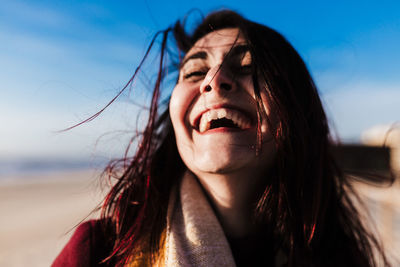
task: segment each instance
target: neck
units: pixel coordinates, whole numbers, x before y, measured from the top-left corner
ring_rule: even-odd
[[[263,188],[260,178],[256,179],[254,178],[260,176],[258,175],[248,173],[244,175],[236,173],[234,174],[209,174],[199,175],[198,178],[210,200],[216,212],[222,226],[227,236],[235,238],[248,236],[256,231],[256,228],[252,220],[253,212],[257,198],[262,192],[260,192]]]

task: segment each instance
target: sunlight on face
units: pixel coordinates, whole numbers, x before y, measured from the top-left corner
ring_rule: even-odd
[[[257,156],[255,150],[257,142],[257,112],[251,73],[252,60],[246,41],[236,28],[229,28],[212,32],[197,41],[187,54],[182,62],[179,80],[172,94],[170,104],[170,114],[174,129],[179,152],[186,166],[194,173],[199,176],[205,173],[224,173],[239,172],[252,173],[256,170],[263,171],[270,164],[276,152],[264,117],[261,127],[263,140],[262,154]],[[268,103],[264,100],[264,107],[268,115],[269,112]],[[261,90],[262,98],[266,100],[265,90]]]

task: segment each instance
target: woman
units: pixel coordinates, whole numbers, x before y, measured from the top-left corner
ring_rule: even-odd
[[[88,222],[81,225],[55,262],[53,266],[147,266],[376,266],[375,251],[387,266],[385,257],[375,238],[365,230],[349,195],[353,192],[347,179],[336,166],[331,154],[328,125],[316,88],[304,63],[291,45],[277,32],[267,27],[247,20],[232,11],[220,11],[208,15],[192,34],[186,34],[181,23],[163,32],[158,76],[154,89],[148,122],[134,158],[110,164],[107,169],[108,175],[119,178],[104,201],[101,220]],[[165,71],[168,34],[172,31],[179,51],[179,77],[172,94],[166,111],[158,115],[160,89]]]

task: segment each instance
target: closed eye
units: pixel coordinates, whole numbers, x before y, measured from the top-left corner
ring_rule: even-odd
[[[190,72],[184,75],[184,79],[188,79],[192,77],[198,77],[205,76],[206,74],[206,72],[202,71],[192,71],[194,72]]]

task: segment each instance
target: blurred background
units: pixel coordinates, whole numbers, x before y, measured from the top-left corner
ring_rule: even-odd
[[[384,142],[389,146],[389,161],[396,174],[400,168],[400,133],[398,129],[400,118],[400,3],[396,1],[336,1],[329,4],[319,1],[232,1],[162,1],[146,0],[128,1],[44,1],[2,0],[0,5],[0,212],[3,218],[0,223],[0,266],[23,266],[28,262],[33,266],[48,266],[70,235],[73,226],[88,215],[104,195],[97,184],[99,174],[109,159],[121,157],[136,127],[141,125],[143,110],[136,104],[148,98],[143,89],[147,80],[138,81],[138,86],[124,94],[96,119],[66,132],[60,131],[84,120],[103,108],[121,89],[130,78],[156,32],[166,28],[195,8],[189,17],[193,23],[203,14],[216,9],[230,8],[255,21],[276,29],[290,41],[304,59],[318,87],[329,118],[334,138],[344,144],[382,147]],[[393,252],[400,251],[400,197],[398,181],[391,187],[373,187],[363,184],[357,185],[364,196],[388,250]]]

